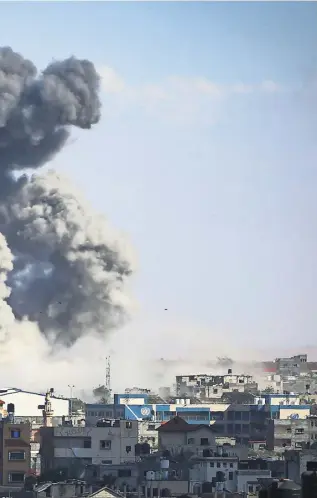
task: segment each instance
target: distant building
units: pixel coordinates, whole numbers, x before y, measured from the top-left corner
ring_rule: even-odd
[[[31,467],[30,454],[30,424],[26,423],[22,424],[12,422],[8,419],[0,421],[1,454],[0,457],[0,479],[1,485],[7,485],[20,487],[23,485],[25,476],[29,473]]]
[[[276,373],[282,376],[283,379],[287,379],[288,377],[293,376],[297,377],[303,372],[307,372],[307,354],[299,354],[291,357],[279,358],[275,359],[276,369]]]
[[[209,375],[205,374],[185,375],[176,376],[176,392],[178,396],[194,396],[202,400],[208,399],[219,398],[225,393],[233,391],[233,390],[241,392],[247,391],[257,391],[257,384],[251,375],[239,374],[233,374],[231,369],[228,369],[228,373],[224,375]]]
[[[286,450],[296,449],[299,450],[310,448],[314,445],[317,447],[317,417],[311,416],[304,419],[291,417],[287,419],[274,419],[268,421],[267,444],[267,449],[283,453]]]

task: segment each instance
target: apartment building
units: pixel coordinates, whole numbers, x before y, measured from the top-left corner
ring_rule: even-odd
[[[25,476],[29,473],[31,467],[30,446],[30,442],[31,432],[29,423],[15,423],[9,420],[10,419],[0,420],[0,435],[1,443],[0,466],[0,479],[1,485],[20,486],[23,484]]]
[[[201,424],[189,424],[180,417],[175,417],[171,420],[157,428],[158,434],[158,446],[161,451],[167,450],[172,454],[177,454],[189,452],[197,456],[207,456],[215,452],[223,444],[225,451],[228,456],[235,456],[244,457],[247,453],[247,447],[243,447],[229,443],[230,439],[217,436],[212,427]]]
[[[267,443],[267,448],[274,451],[283,452],[287,450],[295,449],[299,450],[317,447],[317,416],[309,416],[304,419],[297,418],[279,419],[268,420]]]
[[[226,375],[211,375],[201,374],[176,376],[176,392],[178,396],[186,395],[191,396],[196,396],[197,398],[204,399],[219,398],[223,393],[230,392],[234,390],[240,392],[257,390],[257,384],[251,375],[239,374],[233,374],[231,369],[229,369]]]
[[[231,493],[236,493],[255,494],[258,490],[260,486],[258,480],[260,478],[271,478],[271,472],[267,467],[266,461],[253,461],[248,460],[242,461],[236,457],[224,455],[221,451],[221,453],[216,453],[211,457],[204,458],[198,457],[194,458],[190,474],[190,492],[194,494],[199,494],[211,491],[210,486],[213,490],[220,491],[225,490]],[[207,485],[209,489],[204,489]]]
[[[102,422],[98,427],[73,427],[69,426],[41,428],[41,466],[43,471],[61,467],[68,469],[72,477],[77,477],[85,467],[90,465],[105,466],[135,462],[135,446],[138,442],[138,421],[115,420]]]

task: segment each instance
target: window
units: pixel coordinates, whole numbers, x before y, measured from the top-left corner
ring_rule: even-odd
[[[111,465],[112,464],[112,460],[103,460],[100,462],[104,465]]]
[[[210,462],[210,467],[214,467],[214,462]]]
[[[153,424],[149,424],[148,426],[148,430],[152,430],[150,431],[155,430],[155,425]]]
[[[126,453],[130,453],[131,451],[131,446],[126,446]]]
[[[84,442],[83,447],[86,448],[91,448],[91,439],[85,439]]]
[[[11,429],[11,438],[20,438],[21,432],[19,429]]]
[[[213,394],[218,394],[218,389],[216,388],[213,389]]]
[[[10,472],[8,475],[8,481],[11,483],[23,483],[24,481],[24,473],[20,472]]]
[[[229,480],[233,480],[233,472],[229,472],[228,475]]]
[[[200,445],[203,446],[208,446],[209,444],[209,439],[207,438],[201,438],[200,441]]]
[[[232,462],[229,464],[231,469],[232,467],[233,469],[233,463]]]
[[[110,450],[111,448],[111,441],[109,440],[101,440],[100,443],[100,449],[103,450]]]
[[[223,467],[226,468],[227,466],[227,462],[223,462]]]
[[[221,467],[221,463],[219,462],[217,462],[217,468],[220,468]]]
[[[188,438],[188,443],[186,444],[190,445],[194,444],[195,440],[194,438]]]
[[[131,429],[132,427],[132,422],[128,421],[126,423],[126,427],[127,429]]]
[[[14,452],[9,452],[8,456],[8,460],[17,460],[22,461],[20,460],[25,460],[25,452],[23,451],[12,451]]]
[[[253,493],[253,485],[249,485],[248,487],[249,493]]]

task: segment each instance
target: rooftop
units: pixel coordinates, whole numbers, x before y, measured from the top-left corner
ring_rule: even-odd
[[[205,424],[189,424],[182,418],[178,416],[176,416],[156,429],[157,431],[162,432],[193,432],[198,430],[202,428],[210,430],[211,432],[215,431],[209,426]]]

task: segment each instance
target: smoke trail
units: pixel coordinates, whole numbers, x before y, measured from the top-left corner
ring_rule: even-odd
[[[53,171],[43,175],[33,176],[30,180],[24,175],[17,177],[16,172],[28,168],[38,168],[48,162],[65,145],[71,125],[87,129],[100,120],[99,79],[92,62],[72,58],[50,64],[38,77],[34,64],[7,47],[0,50],[0,230],[5,237],[0,239],[0,273],[1,277],[0,302],[0,321],[4,324],[8,318],[26,322],[26,318],[37,323],[40,330],[50,342],[71,346],[81,336],[91,333],[105,334],[122,323],[129,309],[129,301],[124,292],[125,283],[132,270],[132,261],[127,247],[109,227],[104,219],[95,215],[81,197],[64,178]],[[7,275],[11,294],[5,282]]]

